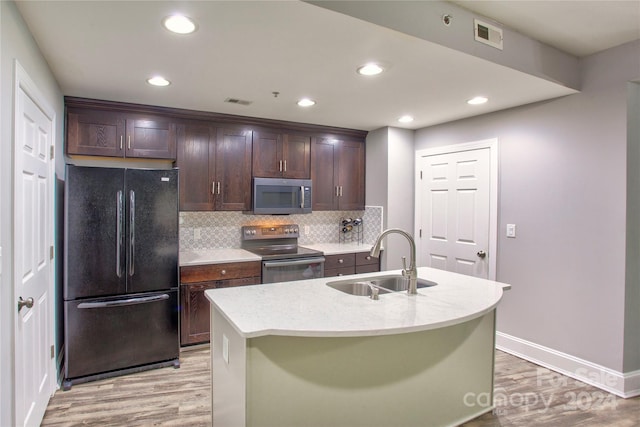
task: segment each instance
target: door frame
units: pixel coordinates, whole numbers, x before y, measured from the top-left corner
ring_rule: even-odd
[[[14,63],[13,119],[13,128],[11,142],[12,161],[11,165],[12,191],[15,195],[16,188],[15,165],[16,154],[15,150],[16,128],[18,124],[18,118],[16,113],[18,108],[18,94],[21,89],[40,109],[51,122],[51,134],[50,149],[52,154],[55,149],[57,130],[57,115],[55,110],[21,64],[15,58]],[[48,292],[50,296],[48,300],[48,309],[49,315],[47,333],[48,346],[54,346],[55,322],[55,254],[49,259],[48,278]],[[46,246],[53,248],[54,220],[55,157],[50,154],[50,158],[48,170],[49,182],[47,197],[49,201],[46,212],[48,229]],[[12,369],[13,377],[12,393],[14,397],[12,404],[15,424],[17,397],[15,395],[16,379],[16,358],[17,310],[13,313],[12,344],[13,358]],[[56,360],[55,355],[47,361],[49,383],[46,390],[51,397],[57,388],[57,375]],[[18,297],[15,292],[16,271],[15,267],[16,257],[13,235],[11,241],[12,262],[11,281],[12,307],[17,308],[15,303]],[[15,220],[15,199],[12,195],[11,204],[11,222],[12,228]]]
[[[489,239],[488,280],[496,280],[497,256],[498,220],[499,178],[499,146],[497,137],[490,139],[430,148],[416,151],[415,164],[415,197],[414,201],[415,211],[415,236],[420,236],[421,228],[420,220],[422,217],[422,208],[420,202],[421,179],[420,172],[421,162],[424,157],[446,154],[450,154],[481,149],[490,149],[490,172],[489,183],[490,187],[489,214]],[[418,254],[423,248],[423,241],[420,237],[416,243]]]

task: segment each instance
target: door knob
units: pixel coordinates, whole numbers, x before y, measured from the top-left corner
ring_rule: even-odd
[[[18,302],[18,311],[20,311],[23,307],[32,308],[34,304],[34,299],[31,297],[30,297],[25,300],[20,296]]]
[[[477,256],[482,259],[484,259],[486,257],[486,253],[482,250],[477,252]]]

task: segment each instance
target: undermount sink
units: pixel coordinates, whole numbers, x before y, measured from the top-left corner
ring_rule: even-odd
[[[401,275],[391,275],[389,276],[378,276],[329,282],[326,285],[340,291],[351,295],[366,296],[371,296],[374,288],[378,289],[378,294],[381,295],[394,292],[405,291],[408,289],[409,279]],[[437,285],[437,283],[425,279],[417,278],[417,288],[423,288]]]

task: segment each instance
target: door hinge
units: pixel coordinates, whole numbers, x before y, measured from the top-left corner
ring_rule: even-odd
[[[52,260],[54,257],[54,246],[52,246],[54,245],[50,246],[50,259]]]
[[[55,346],[53,345],[51,345],[50,350],[51,358],[53,359],[55,356]]]
[[[52,144],[50,147],[50,159],[54,159],[54,147]]]
[[[422,229],[419,229],[419,238],[423,237],[422,236]]]
[[[424,172],[420,171],[420,178],[422,181],[423,177],[423,173]]]

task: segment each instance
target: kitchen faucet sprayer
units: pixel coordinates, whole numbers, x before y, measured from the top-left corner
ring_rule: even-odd
[[[406,258],[402,257],[403,263],[402,275],[409,278],[408,294],[414,295],[417,294],[417,277],[416,254],[416,249],[415,242],[412,236],[406,232],[400,229],[387,229],[378,236],[370,252],[371,257],[378,258],[380,253],[382,240],[387,234],[396,233],[402,235],[409,241],[411,256],[410,265],[408,270],[406,266]]]

